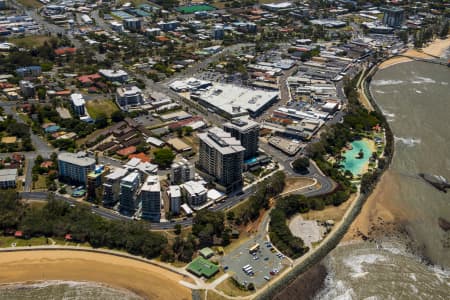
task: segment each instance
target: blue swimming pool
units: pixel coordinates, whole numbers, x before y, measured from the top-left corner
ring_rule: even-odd
[[[368,140],[358,140],[351,143],[353,150],[347,150],[344,154],[345,160],[342,161],[342,165],[344,170],[349,170],[354,176],[361,175],[363,171],[364,167],[368,162],[372,154]],[[357,157],[360,150],[363,150],[364,155],[362,159],[358,159]]]
[[[248,159],[243,162],[246,164],[253,163],[257,162],[257,158],[255,157]]]

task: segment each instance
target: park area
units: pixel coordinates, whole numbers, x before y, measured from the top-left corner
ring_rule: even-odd
[[[108,100],[104,99],[106,100],[91,100],[86,102],[86,108],[88,112],[92,119],[97,119],[99,115],[104,114],[105,114],[107,118],[110,118],[113,112],[118,111],[119,109],[115,103],[114,101]]]
[[[50,42],[51,38],[50,36],[40,35],[36,35],[32,36],[20,37],[9,39],[9,42],[21,48],[27,48],[29,49],[34,47],[38,47],[42,46],[46,42]]]
[[[211,11],[216,10],[216,8],[212,6],[204,4],[200,5],[198,5],[182,6],[177,8],[176,10],[181,13],[186,14],[190,14],[198,12],[207,11]]]

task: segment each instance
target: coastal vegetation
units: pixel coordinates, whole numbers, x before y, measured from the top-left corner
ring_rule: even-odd
[[[285,180],[286,176],[283,171],[278,171],[268,178],[257,184],[256,190],[253,194],[244,205],[240,206],[239,211],[235,211],[235,224],[238,225],[242,224],[247,224],[248,222],[256,220],[260,215],[261,209],[269,209],[270,199],[280,194],[284,190],[285,184]]]
[[[351,182],[352,176],[341,170],[339,162],[332,163],[326,158],[333,157],[340,157],[342,149],[350,142],[360,139],[377,126],[386,124],[382,115],[378,111],[369,112],[360,104],[356,86],[359,78],[363,73],[346,82],[344,90],[349,103],[347,113],[342,124],[331,125],[321,136],[321,140],[308,146],[308,154],[317,164],[320,169],[336,183],[336,187],[331,194],[308,198],[301,195],[291,195],[277,200],[276,206],[271,212],[271,218],[269,230],[272,243],[281,251],[292,258],[298,258],[309,250],[305,247],[301,239],[292,235],[285,221],[296,213],[305,213],[311,210],[322,210],[328,205],[338,206],[349,198],[351,193],[356,192],[356,186]],[[373,188],[383,170],[377,168],[375,171],[366,173],[362,176],[360,184],[362,193],[367,193]],[[294,161],[293,166],[295,170],[305,170],[306,166],[305,158]],[[385,155],[391,155],[392,150],[389,146],[385,151]],[[385,167],[383,163],[380,167]]]
[[[167,243],[167,239],[162,234],[148,231],[148,225],[138,222],[128,222],[107,220],[90,212],[89,207],[80,205],[73,207],[64,202],[51,199],[42,207],[30,206],[20,201],[14,191],[1,191],[0,196],[0,229],[3,233],[12,234],[17,231],[21,231],[24,238],[43,237],[48,237],[62,238],[74,242],[83,243],[88,242],[93,248],[105,247],[111,249],[122,250],[134,255],[139,255],[148,258],[158,257]]]

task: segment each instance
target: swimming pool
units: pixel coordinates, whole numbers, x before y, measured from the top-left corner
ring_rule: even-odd
[[[363,171],[364,167],[368,162],[372,154],[368,140],[358,140],[351,143],[353,150],[347,150],[344,154],[345,160],[342,161],[342,165],[344,170],[349,170],[354,176],[361,175]],[[358,154],[361,148],[362,152],[363,150],[364,155],[362,159],[357,159]]]
[[[257,162],[257,158],[255,157],[248,159],[243,162],[246,164],[253,163]]]

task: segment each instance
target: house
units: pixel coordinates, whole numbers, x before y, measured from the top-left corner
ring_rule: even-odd
[[[134,146],[129,146],[131,147],[124,148],[116,152],[119,155],[123,157],[127,157],[131,154],[135,153],[136,151],[136,147]]]
[[[62,48],[55,49],[54,52],[57,56],[60,56],[68,54],[75,54],[77,50],[76,48],[72,47],[60,47]]]
[[[85,75],[84,75],[77,77],[78,82],[82,85],[86,87],[87,86],[89,86],[93,84],[98,80],[101,78],[102,78],[100,74],[96,73],[95,74]]]

